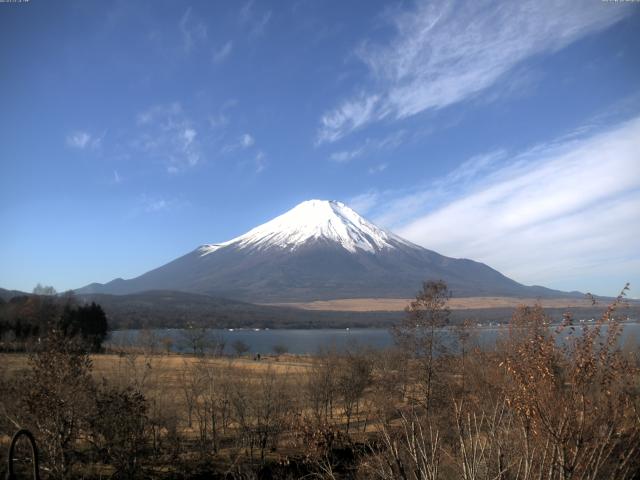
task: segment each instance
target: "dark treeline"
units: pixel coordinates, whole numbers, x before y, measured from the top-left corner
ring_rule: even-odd
[[[324,329],[329,328],[390,328],[403,318],[405,313],[401,311],[376,311],[366,312],[301,310],[253,305],[246,309],[190,305],[178,308],[171,306],[161,306],[150,303],[138,304],[122,299],[108,299],[92,296],[89,300],[98,302],[105,310],[109,317],[109,323],[112,329],[139,329],[186,328],[189,324],[212,328]],[[504,308],[492,308],[452,310],[450,314],[450,323],[455,326],[468,321],[484,324],[509,324],[514,308]],[[602,315],[606,307],[597,305],[591,308],[579,307],[565,309],[559,308],[544,308],[553,323],[560,323],[567,312],[571,312],[576,318],[595,319]],[[626,309],[627,315],[636,319],[640,318],[640,306],[633,305]]]
[[[15,296],[6,301],[0,299],[0,350],[9,351],[23,351],[50,335],[51,331],[58,330],[65,337],[74,339],[84,345],[89,351],[99,352],[108,332],[107,318],[101,306],[93,302],[86,304],[79,304],[76,298],[71,294],[67,294],[60,296],[48,294],[34,294],[30,295]]]
[[[405,312],[395,311],[350,312],[346,311],[317,311],[253,304],[218,298],[181,292],[163,291],[153,291],[136,294],[124,295],[83,295],[78,298],[85,302],[94,301],[102,306],[107,314],[111,329],[185,328],[188,324],[213,328],[279,328],[302,329],[327,328],[389,328],[403,318]],[[467,320],[471,320],[477,323],[508,323],[513,312],[513,308],[486,308],[478,309],[453,310],[450,314],[451,324],[460,324]],[[603,314],[604,307],[597,305],[591,308],[574,308],[569,310],[578,318],[596,318]],[[554,322],[560,322],[568,309],[546,308],[546,312]],[[628,314],[636,318],[640,315],[640,306],[636,305],[626,310]]]
[[[273,346],[278,356],[257,362],[242,358],[245,350],[238,345],[236,357],[221,357],[198,347],[199,329],[193,329],[193,357],[165,354],[153,336],[137,350],[122,349],[115,355],[89,355],[59,329],[52,330],[28,355],[5,355],[19,366],[0,366],[0,440],[19,428],[30,428],[41,446],[43,475],[48,478],[150,478],[299,479],[513,480],[636,479],[640,473],[640,351],[619,346],[624,299],[621,295],[594,323],[576,329],[571,314],[554,328],[568,339],[562,344],[556,343],[550,317],[538,306],[523,306],[512,312],[507,335],[491,352],[477,348],[474,329],[468,322],[455,326],[456,347],[441,342],[436,330],[451,323],[447,287],[440,282],[427,283],[393,329],[397,347],[383,352],[353,346],[344,352],[325,350],[310,358],[288,357],[280,346]]]
[[[308,328],[388,327],[402,317],[403,312],[339,312],[307,311],[299,309],[265,305],[259,305],[226,299],[173,291],[150,291],[135,294],[123,295],[81,295],[83,301],[94,301],[102,306],[108,314],[111,328],[117,329],[166,328],[183,328],[188,325],[195,325],[213,328]]]
[[[301,329],[330,328],[389,328],[402,319],[405,312],[395,311],[351,312],[347,311],[318,311],[254,304],[226,299],[174,291],[150,291],[135,294],[123,295],[108,295],[100,294],[75,296],[77,303],[88,304],[92,302],[100,305],[107,314],[110,329],[184,328],[191,325],[213,328],[278,328]],[[494,323],[507,324],[510,320],[514,308],[484,308],[477,309],[451,310],[450,315],[450,324],[462,324],[465,320],[483,324]],[[601,316],[605,308],[600,304],[589,308],[579,307],[569,309],[544,308],[553,322],[560,322],[568,311],[578,318],[590,319]],[[0,304],[17,296],[27,296],[19,292],[12,292],[0,289]],[[626,308],[626,313],[633,318],[640,318],[640,306],[636,303]]]

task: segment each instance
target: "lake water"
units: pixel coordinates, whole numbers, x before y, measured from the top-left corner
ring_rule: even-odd
[[[314,354],[323,348],[334,347],[341,352],[351,345],[356,345],[380,349],[393,346],[393,339],[388,329],[362,328],[347,329],[291,329],[257,330],[245,329],[225,330],[211,329],[206,332],[209,340],[222,338],[226,344],[225,353],[233,353],[232,343],[239,340],[245,343],[253,354],[257,353],[266,354],[271,353],[275,345],[282,345],[292,354]],[[161,345],[160,339],[171,339],[171,350],[178,352],[189,352],[191,349],[185,329],[157,329],[151,331],[153,338]],[[139,345],[148,341],[148,334],[138,330],[121,330],[112,332],[108,341],[109,345]],[[476,344],[484,348],[491,348],[499,338],[508,332],[506,327],[481,327],[472,329]],[[626,323],[620,339],[621,344],[630,344],[636,347],[640,347],[640,323]],[[445,341],[453,341],[454,335],[450,329],[444,329],[439,332]]]

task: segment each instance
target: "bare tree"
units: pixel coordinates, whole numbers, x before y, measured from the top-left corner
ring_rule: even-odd
[[[226,340],[220,332],[210,333],[209,334],[206,341],[207,345],[207,350],[215,357],[223,356],[226,345]]]
[[[160,343],[162,344],[166,354],[169,355],[172,351],[175,343],[173,338],[169,336],[165,336],[160,339]]]
[[[111,387],[105,382],[97,395],[95,414],[90,416],[89,423],[90,438],[92,442],[100,451],[104,451],[115,469],[115,477],[124,478],[135,478],[141,470],[141,459],[147,439],[147,403],[143,394],[130,388],[121,389]]]
[[[273,345],[272,349],[274,353],[278,356],[280,356],[286,354],[289,350],[287,346],[283,344],[275,344],[277,345]]]
[[[186,343],[187,347],[192,350],[193,355],[203,355],[206,347],[207,329],[203,327],[197,327],[191,324],[181,331],[184,343]]]
[[[346,433],[348,434],[353,416],[357,417],[359,410],[359,404],[365,390],[371,383],[372,367],[372,361],[366,353],[361,351],[349,352],[341,358],[340,365],[338,372],[337,389],[342,401],[344,413],[346,420]]]
[[[94,394],[95,386],[91,377],[92,363],[88,355],[81,350],[76,344],[63,336],[54,330],[45,341],[43,348],[29,358],[29,369],[25,375],[21,390],[23,396],[22,403],[26,412],[26,423],[34,428],[45,453],[48,465],[54,478],[64,478],[69,475],[74,459],[73,453],[75,445],[87,423],[88,416],[94,411]]]
[[[618,347],[618,340],[622,327],[615,313],[624,298],[626,288],[594,325],[575,329],[571,316],[566,316],[563,324],[558,330],[567,336],[563,344],[558,344],[550,328],[550,320],[540,306],[518,308],[512,320],[507,353],[502,363],[508,375],[508,381],[505,385],[505,395],[516,416],[522,439],[523,464],[521,468],[526,478],[542,478],[566,480],[573,478],[630,478],[640,439],[638,412],[630,409],[639,370],[627,361]]]
[[[242,356],[250,350],[250,348],[248,344],[247,344],[243,341],[238,339],[233,342],[231,346],[234,350],[236,352],[237,356]]]
[[[329,417],[333,415],[333,410],[334,402],[337,390],[337,372],[339,368],[339,357],[334,349],[319,350],[317,355],[313,358],[313,364],[306,378],[305,388],[310,406],[316,421],[319,424],[327,424],[329,421]]]
[[[469,367],[469,359],[472,349],[476,343],[475,333],[470,319],[466,319],[460,324],[455,326],[454,330],[454,339],[456,343],[456,355],[455,357],[458,367],[460,382],[459,388],[462,394],[465,395],[468,389],[467,380],[468,375],[467,371]]]
[[[201,447],[204,453],[211,449],[214,453],[218,451],[221,433],[225,420],[226,411],[228,407],[228,391],[225,380],[226,371],[213,367],[206,359],[202,359],[194,365],[194,374],[197,380],[198,387],[195,410],[198,421]]]
[[[436,359],[444,350],[444,346],[438,335],[438,330],[449,323],[450,312],[448,308],[448,302],[450,294],[446,285],[443,281],[431,281],[423,283],[423,289],[406,309],[406,317],[397,325],[392,328],[392,332],[398,345],[415,358],[420,366],[418,374],[420,384],[422,388],[422,402],[428,411],[432,403],[433,387],[436,374]]]
[[[415,414],[415,409],[408,413],[400,413],[400,428],[392,430],[385,424],[380,425],[380,435],[382,450],[372,450],[371,455],[363,464],[368,478],[384,480],[435,480],[440,478],[440,468],[442,452],[441,447],[441,439],[437,430],[431,424],[423,425],[422,419]]]
[[[277,374],[270,368],[258,375],[257,379],[250,379],[244,378],[235,383],[232,399],[235,417],[240,429],[242,444],[248,449],[249,457],[253,460],[253,451],[257,448],[260,453],[260,459],[264,462],[266,449],[270,446],[275,448],[279,436],[285,428],[289,417],[293,416],[291,396],[289,392],[287,375],[281,373]]]
[[[55,296],[57,293],[56,289],[52,286],[43,286],[42,284],[38,283],[33,289],[33,293],[37,295],[50,296]]]
[[[190,362],[183,361],[183,367],[180,372],[178,383],[183,397],[187,415],[187,427],[192,429],[193,423],[193,413],[200,394],[200,389],[199,379],[196,374],[195,370]]]
[[[147,329],[143,329],[138,331],[137,340],[138,345],[142,348],[143,352],[147,355],[155,355],[158,351],[160,340],[157,335],[153,330]]]
[[[403,349],[397,348],[391,348],[386,350],[377,352],[373,357],[374,362],[375,380],[372,384],[372,395],[377,414],[384,423],[396,414],[396,404],[403,401],[405,398],[409,380],[408,371],[408,355]]]

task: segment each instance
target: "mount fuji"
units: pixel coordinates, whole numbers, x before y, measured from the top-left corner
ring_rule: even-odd
[[[416,245],[369,222],[343,203],[335,201],[309,200],[240,236],[223,243],[206,244],[169,263],[129,280],[117,279],[105,284],[91,284],[75,291],[81,294],[128,294],[154,290],[169,290],[210,295],[258,303],[292,302],[354,298],[407,298],[415,295],[424,281],[443,279],[455,296],[567,297],[567,293],[536,286],[522,285],[484,264],[467,259],[450,258]]]

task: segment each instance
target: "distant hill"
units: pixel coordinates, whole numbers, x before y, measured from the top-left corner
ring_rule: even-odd
[[[0,297],[4,302],[8,301],[12,298],[18,296],[30,295],[32,294],[16,290],[9,290],[1,288],[0,289]]]
[[[92,294],[79,296],[80,301],[89,302],[94,301],[102,306],[107,314],[111,329],[140,328],[180,328],[190,325],[216,328],[303,328],[388,327],[405,315],[403,311],[351,311],[307,310],[290,307],[259,305],[196,294],[172,291],[151,291],[127,295]],[[481,323],[495,322],[504,323],[508,322],[514,310],[514,306],[494,307],[488,304],[487,308],[452,309],[451,319],[454,324],[466,319]],[[596,306],[550,307],[544,310],[556,321],[561,320],[564,313],[572,312],[576,318],[596,318],[605,310],[607,303],[603,302]],[[633,301],[625,313],[636,319],[640,317],[640,303]]]
[[[255,303],[298,302],[355,298],[412,298],[426,280],[445,280],[455,297],[486,296],[537,297],[552,298],[582,296],[579,292],[561,292],[538,286],[524,286],[484,264],[472,260],[449,258],[414,244],[374,225],[340,202],[312,200],[300,204],[284,214],[232,240],[222,243],[204,245],[169,263],[130,280],[117,279],[105,284],[92,283],[76,291],[83,294],[99,293],[120,295],[153,290],[167,290],[203,294]]]

